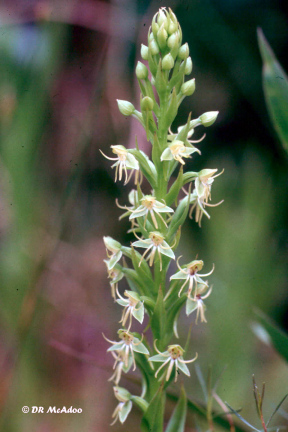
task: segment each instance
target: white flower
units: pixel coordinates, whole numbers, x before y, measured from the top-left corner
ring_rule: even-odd
[[[167,351],[161,353],[158,349],[156,345],[156,339],[154,345],[155,349],[158,354],[149,358],[149,361],[155,362],[159,362],[163,363],[157,371],[155,375],[156,378],[161,369],[168,365],[168,368],[166,374],[166,381],[168,381],[171,375],[174,366],[175,364],[175,383],[177,380],[178,370],[182,371],[185,375],[190,376],[190,372],[186,365],[188,363],[192,363],[198,358],[198,353],[193,359],[189,360],[184,360],[183,357],[184,352],[183,348],[179,345],[169,345]]]
[[[124,308],[120,322],[124,327],[128,318],[129,318],[129,322],[128,331],[130,330],[132,322],[132,316],[142,324],[144,317],[144,306],[139,297],[138,293],[131,291],[125,291],[124,294],[128,299],[124,299],[119,293],[117,288],[117,293],[120,298],[115,301],[119,304],[124,307]]]
[[[149,265],[152,266],[157,251],[160,263],[160,269],[162,272],[162,261],[161,254],[165,255],[175,260],[175,256],[170,246],[165,242],[164,237],[161,233],[154,231],[156,232],[150,232],[148,239],[141,239],[134,233],[139,240],[133,243],[132,245],[138,247],[146,249],[140,261],[139,266],[140,266],[146,254],[150,251],[150,255],[146,258],[149,260]]]
[[[143,343],[136,337],[128,331],[124,329],[119,329],[118,334],[121,341],[112,341],[106,338],[103,333],[103,338],[113,345],[107,350],[109,352],[114,351],[121,352],[124,364],[127,368],[129,364],[129,355],[131,354],[133,361],[133,366],[134,364],[133,370],[137,369],[134,356],[134,352],[145,354],[149,356],[149,352]]]
[[[128,358],[128,363],[126,367],[125,362],[125,360],[123,351],[115,351],[117,352],[112,351],[111,353],[115,360],[115,362],[113,366],[113,370],[115,370],[115,371],[112,376],[107,380],[109,381],[113,381],[114,379],[115,384],[118,384],[121,378],[122,371],[126,373],[128,373],[131,368],[133,364],[133,359],[131,355],[131,353],[129,353]]]
[[[111,417],[116,419],[110,424],[113,425],[117,422],[118,418],[122,425],[125,421],[132,408],[131,394],[125,389],[121,387],[116,386],[114,387],[113,388],[115,397],[116,397],[119,402],[119,403],[116,407]]]
[[[202,322],[207,322],[206,318],[205,317],[205,311],[206,307],[203,301],[205,299],[211,294],[212,288],[212,286],[204,296],[200,294],[196,294],[196,298],[191,299],[193,298],[188,297],[186,303],[186,313],[188,317],[193,311],[197,310],[196,319],[195,324],[196,322],[197,325],[199,316],[200,316],[201,323]],[[207,287],[206,284],[203,288],[204,291]]]
[[[175,211],[166,205],[165,202],[161,203],[161,202],[156,200],[156,198],[151,195],[145,195],[141,200],[141,205],[133,210],[129,218],[130,220],[138,217],[145,216],[144,227],[145,227],[148,215],[149,213],[156,229],[158,229],[158,225],[157,220],[155,216],[155,212],[157,214],[165,225],[167,228],[167,225],[160,213],[170,213]]]
[[[188,298],[192,298],[190,296],[195,282],[195,290],[194,299],[196,298],[197,292],[197,284],[199,283],[204,285],[208,288],[208,284],[203,281],[200,277],[205,277],[211,275],[214,270],[214,264],[212,269],[209,273],[205,274],[198,274],[198,271],[202,270],[204,264],[202,260],[195,260],[186,265],[182,269],[179,265],[179,261],[181,255],[177,260],[177,265],[180,271],[170,277],[170,280],[178,280],[185,279],[185,281],[181,287],[179,291],[178,296],[180,297],[182,291],[187,283],[189,282],[188,293]]]
[[[215,173],[219,170],[217,169],[202,169],[198,174],[198,175],[195,180],[195,190],[198,197],[199,197],[203,196],[206,203],[211,199],[211,190],[212,182],[213,184],[215,178],[221,175],[224,171],[224,170],[217,174]]]
[[[125,175],[125,180],[124,185],[126,185],[130,179],[134,170],[139,170],[139,166],[138,162],[134,156],[128,152],[128,151],[124,146],[120,145],[111,145],[112,152],[118,156],[115,158],[111,158],[107,156],[100,150],[104,157],[109,160],[116,161],[112,166],[112,168],[116,167],[115,174],[115,183],[118,177],[118,171],[119,173],[119,181],[123,180],[122,179],[122,172],[124,169]],[[131,169],[132,170],[128,178],[127,169]]]
[[[105,260],[106,266],[107,264],[108,271],[112,270],[116,264],[121,258],[122,257],[122,253],[121,249],[122,245],[118,242],[109,236],[105,236],[107,237],[103,237],[104,243],[106,247],[107,257],[108,255],[109,260]],[[109,252],[111,253],[109,256]]]
[[[169,161],[174,159],[179,162],[183,165],[185,164],[183,157],[185,158],[189,158],[192,153],[197,152],[200,154],[200,152],[197,148],[190,146],[192,147],[186,147],[183,142],[183,141],[178,140],[174,140],[163,152],[161,156],[161,161]]]

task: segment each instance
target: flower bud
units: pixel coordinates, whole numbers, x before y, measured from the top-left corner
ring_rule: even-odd
[[[164,24],[162,24],[162,25],[157,33],[157,41],[161,49],[164,49],[166,46],[166,41],[168,37],[168,34],[164,27]]]
[[[184,83],[183,84],[181,87],[181,93],[185,96],[190,96],[194,93],[195,89],[195,78],[192,79]]]
[[[130,392],[129,392],[125,389],[121,387],[115,386],[113,388],[115,397],[121,402],[126,402],[130,400],[131,396]]]
[[[178,57],[182,60],[184,60],[188,58],[189,54],[189,47],[187,43],[185,43],[185,44],[181,46],[178,53]]]
[[[160,27],[153,18],[152,25],[152,31],[155,38]]]
[[[105,246],[108,250],[114,253],[116,253],[121,250],[122,245],[111,237],[109,236],[104,236],[103,238]]]
[[[136,67],[136,75],[138,79],[143,80],[147,79],[148,75],[148,70],[146,66],[142,63],[139,60]]]
[[[172,8],[168,8],[169,12],[170,23],[172,22],[176,24],[177,25],[178,25],[178,21],[176,16],[171,9]]]
[[[127,101],[117,99],[118,107],[120,112],[125,116],[129,116],[133,114],[135,110],[135,108],[133,104]]]
[[[191,57],[189,56],[186,61],[185,72],[184,70],[185,74],[186,75],[190,75],[192,71],[192,66],[193,66]]]
[[[168,33],[171,35],[175,32],[176,32],[178,28],[178,24],[174,22],[171,19],[169,25],[168,29]]]
[[[159,26],[160,28],[163,24],[164,26],[164,27],[167,31],[169,24],[169,22],[165,12],[164,13],[162,9],[160,9],[157,16],[157,23]]]
[[[179,43],[179,37],[178,33],[174,33],[168,38],[167,43],[167,45],[170,49],[171,50],[176,47]]]
[[[141,45],[141,56],[143,60],[148,60],[148,47],[146,45],[142,44]]]
[[[157,38],[157,33],[159,29],[159,26],[158,29],[154,37],[153,31],[152,33],[151,31],[148,35],[148,43],[154,39],[155,39],[156,36]]]
[[[218,115],[219,111],[211,111],[213,112],[208,112],[201,115],[199,118],[203,126],[208,127],[212,125],[215,122]]]
[[[151,83],[154,87],[155,85],[155,79],[152,75],[151,77]]]
[[[162,70],[169,70],[173,68],[174,64],[174,60],[171,54],[169,53],[163,57],[162,64]]]
[[[157,55],[159,53],[159,49],[158,45],[155,40],[156,39],[152,39],[149,43],[149,50],[150,50],[152,55]]]
[[[141,110],[144,111],[152,111],[154,104],[153,100],[150,97],[146,96],[141,100]]]

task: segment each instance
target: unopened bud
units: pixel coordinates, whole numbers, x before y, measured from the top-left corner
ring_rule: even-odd
[[[146,66],[142,63],[139,60],[136,67],[136,75],[138,79],[143,80],[147,79],[148,75],[148,70]]]
[[[185,71],[185,75],[190,75],[192,71],[192,68],[193,66],[191,57],[189,56],[186,61]]]
[[[148,47],[146,45],[142,44],[141,45],[141,56],[143,60],[148,60]]]
[[[170,20],[169,26],[168,29],[168,33],[171,34],[172,34],[177,31],[178,27],[178,24]]]
[[[154,103],[151,97],[145,96],[141,101],[141,110],[144,111],[152,111],[154,104]]]
[[[185,43],[185,44],[181,46],[178,53],[178,57],[182,60],[184,60],[188,58],[189,54],[189,47],[187,43]]]
[[[156,35],[157,37],[157,32],[156,33],[155,37],[153,33],[154,32],[150,32],[148,35],[148,43],[154,39],[155,39]],[[158,26],[158,29],[157,31],[160,29],[159,28]]]
[[[218,115],[219,111],[211,111],[213,112],[208,112],[201,115],[199,118],[203,126],[208,127],[212,125],[215,122]]]
[[[168,38],[167,43],[167,45],[170,49],[171,50],[176,47],[179,43],[179,37],[178,33],[174,33]]]
[[[174,60],[171,54],[169,53],[166,55],[165,55],[162,61],[162,70],[169,70],[173,68],[174,64]]]
[[[121,100],[117,100],[119,111],[125,116],[129,116],[133,114],[135,110],[135,108],[133,104],[128,101]]]
[[[162,24],[158,32],[157,33],[157,41],[161,49],[164,49],[166,46],[166,41],[168,37],[168,34],[164,27],[164,24]]]
[[[195,89],[195,78],[192,79],[184,83],[183,84],[181,87],[181,93],[185,96],[190,96],[194,93]]]
[[[152,55],[157,55],[159,53],[159,49],[158,45],[155,40],[156,39],[152,39],[149,43],[149,50],[150,50]]]
[[[155,38],[160,27],[153,18],[152,25],[152,31]]]
[[[165,28],[167,31],[169,24],[165,11],[164,13],[162,9],[160,9],[157,16],[157,24],[161,27],[163,23]]]

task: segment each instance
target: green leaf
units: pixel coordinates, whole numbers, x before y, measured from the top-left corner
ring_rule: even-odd
[[[166,315],[163,298],[163,292],[161,286],[160,287],[158,293],[158,295],[155,307],[154,312],[151,319],[151,328],[155,339],[159,340],[160,351],[162,350],[163,336],[165,333]]]
[[[169,244],[173,238],[174,235],[180,226],[182,226],[185,221],[188,214],[190,201],[190,197],[189,195],[180,201],[180,202],[170,222],[166,237]]]
[[[163,431],[163,420],[165,400],[165,396],[163,392],[163,387],[161,386],[151,401],[143,417],[141,424],[141,428],[142,432],[158,432]]]
[[[205,407],[203,403],[200,402],[190,398],[187,398],[187,407],[190,412],[198,415],[204,420],[208,419],[207,418],[207,412]],[[215,417],[214,422],[214,423],[230,432],[230,425],[227,419],[225,418],[219,417]],[[178,396],[174,394],[167,390],[166,394],[167,398],[172,401],[177,402],[178,400]],[[235,432],[247,432],[247,429],[239,425],[234,423],[235,428]],[[213,413],[214,416],[217,413]],[[233,410],[234,414],[235,410]]]
[[[170,419],[165,432],[184,432],[187,410],[187,399],[185,390],[183,386],[182,386],[181,390],[181,394],[178,402]]]
[[[181,166],[176,180],[174,182],[170,188],[168,193],[166,196],[166,204],[169,206],[173,204],[173,203],[178,197],[179,192],[183,185],[183,166]]]
[[[256,310],[255,312],[258,318],[259,323],[261,324],[269,335],[272,343],[276,351],[288,362],[288,337],[286,333],[282,330],[268,317],[260,310]]]
[[[131,259],[135,270],[139,278],[142,279],[143,283],[147,284],[146,290],[147,292],[147,288],[150,292],[150,286],[154,288],[154,284],[151,272],[149,267],[146,261],[142,260],[140,267],[139,264],[142,257],[142,255],[137,251],[134,248],[122,247],[122,251],[124,255]],[[125,270],[125,267],[123,267],[123,273],[128,272],[128,269]]]
[[[287,393],[282,399],[273,412],[266,424],[266,426],[267,428],[270,423],[272,419],[279,409],[287,397],[288,395]]]
[[[187,297],[186,295],[182,295],[179,299],[178,295],[177,298],[173,304],[167,315],[167,328],[170,329],[172,335],[173,329],[173,325],[178,313],[179,313],[182,308],[185,301],[186,301]],[[171,333],[167,334],[167,338],[171,336],[170,334]]]
[[[143,174],[147,179],[151,185],[153,189],[157,186],[157,173],[154,165],[149,159],[145,153],[140,150],[134,149],[130,149],[129,152],[130,153],[136,158],[139,163],[141,170]]]
[[[169,128],[173,122],[177,114],[178,110],[178,102],[175,88],[174,88],[171,96],[170,99],[169,105],[166,112],[165,117],[165,122],[166,128]]]
[[[246,420],[235,410],[226,402],[225,401],[226,406],[238,417],[241,421],[249,427],[258,432],[262,432],[260,431],[256,428],[253,426]]]
[[[133,285],[131,286],[136,286],[136,290],[141,294],[146,294],[150,291],[148,290],[147,289],[147,284],[144,282],[143,278],[139,277],[139,276],[135,270],[129,268],[123,267],[121,270],[126,277],[128,282],[132,282]],[[152,285],[152,280],[151,283]]]
[[[170,92],[173,88],[175,86],[179,87],[179,84],[181,87],[183,80],[183,76],[184,78],[186,65],[187,60],[185,59],[180,66],[176,74],[172,74],[174,75],[169,82],[168,87],[169,85],[169,88]]]
[[[162,150],[156,133],[155,132],[154,137],[152,149],[152,159],[156,167],[158,172],[159,172],[160,165],[163,163],[160,161]]]
[[[264,35],[261,29],[258,29],[258,41],[263,62],[263,85],[266,102],[271,120],[277,133],[279,138],[288,153],[288,78],[275,56]]]

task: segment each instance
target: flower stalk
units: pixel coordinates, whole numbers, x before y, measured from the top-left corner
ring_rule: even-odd
[[[187,217],[195,211],[195,219],[200,225],[203,214],[210,218],[205,207],[219,205],[210,203],[212,185],[218,174],[216,169],[204,169],[199,172],[186,171],[187,162],[202,154],[194,145],[205,139],[205,134],[194,140],[190,139],[198,126],[210,127],[219,115],[217,111],[207,112],[194,119],[189,115],[186,123],[173,133],[171,129],[180,105],[184,98],[193,94],[196,88],[194,78],[185,79],[193,71],[188,43],[182,44],[182,30],[172,9],[161,8],[153,18],[148,34],[147,45],[142,44],[141,49],[142,62],[138,61],[135,72],[140,86],[140,111],[136,110],[131,102],[117,100],[121,114],[135,117],[141,124],[151,145],[151,154],[147,155],[139,150],[137,140],[135,149],[127,149],[122,145],[111,145],[115,157],[103,155],[114,162],[115,181],[123,181],[127,186],[134,172],[136,188],[128,194],[129,205],[117,206],[126,211],[119,218],[129,218],[134,239],[129,248],[108,236],[104,237],[107,254],[106,264],[114,301],[123,308],[120,321],[122,328],[118,331],[119,341],[114,341],[104,338],[112,345],[108,349],[114,359],[114,373],[109,379],[115,383],[114,391],[118,404],[113,414],[113,424],[117,421],[124,422],[132,408],[133,402],[143,410],[142,430],[147,430],[147,424],[153,432],[163,432],[165,391],[172,381],[176,382],[179,374],[191,376],[187,364],[194,362],[198,356],[195,349],[193,358],[189,360],[182,346],[171,342],[178,338],[177,319],[183,307],[187,316],[196,310],[196,321],[207,322],[205,312],[207,306],[203,301],[209,298],[212,290],[207,279],[213,271],[202,273],[203,261],[196,259],[181,267],[175,253],[181,237],[181,228]],[[125,375],[137,368],[141,371],[143,382],[141,396],[133,395],[118,385]],[[142,335],[133,331],[136,322],[145,326],[150,335],[147,339]],[[146,177],[151,189],[149,194],[143,194],[141,178]],[[179,270],[167,280],[167,271],[173,261]],[[156,427],[150,418],[162,416]],[[131,290],[121,288],[125,278]],[[178,169],[178,173],[172,181],[172,176]],[[156,362],[161,363],[159,368],[154,367]],[[183,189],[188,183],[188,191]],[[153,344],[148,343],[152,338]]]

